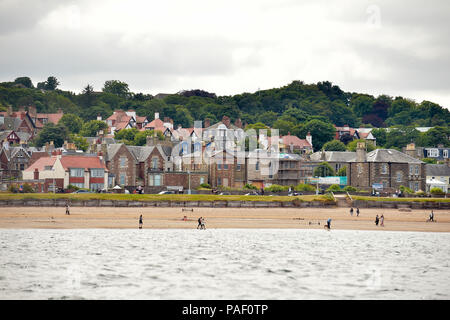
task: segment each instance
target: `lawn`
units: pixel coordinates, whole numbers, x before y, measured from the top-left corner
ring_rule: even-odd
[[[154,194],[99,194],[95,193],[81,194],[64,194],[42,193],[0,193],[0,200],[4,200],[39,199],[60,199],[83,200],[111,200],[134,201],[173,201],[177,202],[192,201],[257,201],[280,202],[288,202],[297,199],[301,201],[332,201],[328,195],[313,195],[291,196],[256,196],[234,195],[213,195],[195,194],[191,195],[185,194],[168,194],[164,195]]]
[[[360,196],[352,196],[353,201],[354,200],[373,201],[386,201],[407,202],[450,202],[450,198],[406,198],[386,197],[380,197]]]

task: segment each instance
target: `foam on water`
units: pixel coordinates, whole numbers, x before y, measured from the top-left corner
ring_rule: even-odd
[[[0,230],[0,299],[450,299],[450,233],[393,232],[326,230],[258,229],[164,230],[133,230],[85,229],[73,230],[23,229],[21,230]]]

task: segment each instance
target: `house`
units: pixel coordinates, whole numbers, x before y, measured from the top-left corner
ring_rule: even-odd
[[[5,144],[0,151],[0,176],[3,178],[9,177],[10,178],[20,178],[21,172],[27,168],[31,159],[31,155],[25,148],[21,146],[15,147],[11,147],[7,144]]]
[[[448,190],[450,183],[450,167],[447,162],[447,164],[425,164],[426,178],[426,192],[430,192],[431,189],[436,187],[441,189],[448,194]]]
[[[373,128],[352,128],[347,125],[345,125],[342,127],[335,126],[336,131],[335,134],[335,140],[340,140],[341,142],[343,138],[346,134],[347,135],[353,139],[363,139],[367,141],[372,143],[375,147],[376,145],[376,139],[371,132]]]
[[[347,177],[348,185],[356,187],[370,189],[375,187],[393,191],[397,190],[402,186],[408,187],[415,191],[426,190],[425,163],[409,155],[393,149],[377,149],[371,152],[366,153],[364,142],[358,142],[355,159],[349,161],[347,171]]]
[[[413,157],[418,159],[429,158],[433,159],[437,161],[442,161],[444,162],[449,161],[450,148],[440,145],[436,147],[417,147],[414,143],[410,143],[405,147],[402,148],[402,151]]]
[[[13,130],[7,130],[5,131],[0,131],[0,141],[4,142],[6,141],[10,144],[8,145],[21,144],[26,144],[31,139],[31,135],[27,132],[16,132]]]
[[[129,129],[135,126],[136,120],[136,116],[134,111],[115,110],[111,116],[106,119],[106,122],[109,128],[109,134],[113,134],[118,131],[124,129]]]
[[[326,151],[322,150],[314,153],[309,156],[311,166],[313,171],[321,162],[326,162],[333,168],[336,173],[342,168],[347,166],[350,161],[354,160],[356,156],[356,152],[338,151]]]
[[[287,135],[278,137],[279,141],[279,152],[284,153],[292,153],[297,152],[295,153],[305,154],[313,152],[312,137],[310,133],[306,134],[306,139],[301,139],[295,135],[291,135],[289,131]],[[276,143],[273,141],[274,137],[269,137],[270,145]]]
[[[40,158],[23,171],[23,180],[35,183],[40,182],[40,192],[49,192],[53,191],[53,183],[57,188],[66,189],[71,185],[81,188],[86,188],[95,191],[107,188],[108,176],[108,170],[105,165],[103,157],[95,154],[73,155],[62,155],[61,151],[55,150],[51,156]]]
[[[208,167],[209,184],[213,187],[220,187],[218,186],[237,188],[242,188],[247,182],[247,171],[245,157],[241,157],[237,154],[229,150],[216,150],[214,148],[206,160]]]

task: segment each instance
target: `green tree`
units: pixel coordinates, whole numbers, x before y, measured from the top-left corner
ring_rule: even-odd
[[[108,93],[114,94],[120,97],[124,98],[128,98],[130,95],[130,91],[127,83],[119,81],[120,80],[107,80],[109,81],[105,81],[104,86],[102,90],[103,92]]]
[[[425,132],[421,133],[417,140],[417,145],[425,147],[437,147],[438,145],[442,145],[445,147],[450,147],[450,128],[448,127],[437,126]]]
[[[81,118],[74,114],[67,113],[63,115],[63,116],[59,121],[59,123],[63,124],[68,130],[69,133],[79,133],[82,128],[83,124],[83,120]]]
[[[28,88],[34,88],[33,84],[30,78],[28,77],[19,77],[14,80],[14,83],[18,84],[22,84],[24,86]]]
[[[345,144],[338,140],[333,140],[328,142],[323,145],[323,149],[326,151],[346,151],[346,147]]]
[[[366,146],[366,151],[369,152],[370,152],[376,149],[372,142],[364,140],[365,139],[357,139],[347,144],[347,150],[350,151],[355,152],[357,147],[357,143],[360,142],[364,142]]]
[[[338,176],[347,176],[347,166],[344,166],[338,170],[337,175]]]
[[[350,106],[353,110],[356,116],[361,117],[371,112],[373,107],[374,99],[372,96],[366,95],[357,95],[350,101]]]
[[[314,119],[298,126],[293,130],[295,135],[301,137],[306,137],[307,133],[310,132],[312,139],[313,147],[315,151],[321,150],[323,145],[327,142],[333,139],[335,135],[335,128],[332,124],[315,119]]]
[[[84,137],[93,137],[97,136],[98,132],[101,130],[105,131],[108,127],[106,123],[102,121],[96,120],[90,120],[92,121],[85,122],[80,132],[80,135]]]
[[[279,131],[279,135],[286,135],[289,133],[293,133],[295,126],[295,125],[293,122],[284,120],[283,119],[279,119],[273,123],[273,128],[278,129]]]
[[[47,80],[44,85],[44,89],[47,90],[56,90],[57,86],[60,84],[56,77],[53,76],[49,76],[47,79]]]
[[[69,136],[69,140],[73,143],[74,143],[78,150],[82,150],[85,152],[88,150],[89,146],[87,139],[79,135],[75,134],[70,134]]]
[[[47,123],[39,133],[35,140],[36,145],[39,147],[43,146],[46,142],[54,142],[55,147],[61,147],[66,139],[69,137],[69,133],[66,127],[62,124],[58,124],[56,125],[52,123]]]
[[[330,166],[328,162],[321,162],[314,170],[313,175],[316,177],[320,177],[335,176],[335,172],[333,168]]]
[[[138,146],[142,146],[146,145],[146,142],[147,136],[153,136],[155,132],[156,131],[150,130],[147,130],[143,131],[138,131],[134,138],[134,145]],[[165,137],[161,131],[157,130],[156,133],[159,140],[161,141],[165,139]]]
[[[274,122],[278,119],[278,114],[272,111],[265,111],[267,112],[263,112],[258,118],[258,122],[262,123],[268,126],[272,126]]]
[[[127,144],[133,144],[136,136],[139,132],[140,131],[136,128],[131,128],[127,129],[122,129],[116,132],[115,132],[114,136],[116,140],[118,140],[122,141]]]

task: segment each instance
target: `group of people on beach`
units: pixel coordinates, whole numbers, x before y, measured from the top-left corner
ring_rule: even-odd
[[[206,228],[204,220],[203,216],[202,218],[201,216],[198,220],[198,224],[197,229],[203,230],[201,229],[205,230]]]
[[[382,214],[380,218],[377,214],[375,220],[376,227],[377,226],[378,226],[379,223],[381,225],[379,226],[384,226],[384,215]]]
[[[360,212],[359,208],[357,208],[356,210],[357,218],[359,216]],[[350,215],[353,216],[354,208],[353,210],[353,206],[350,210]]]

